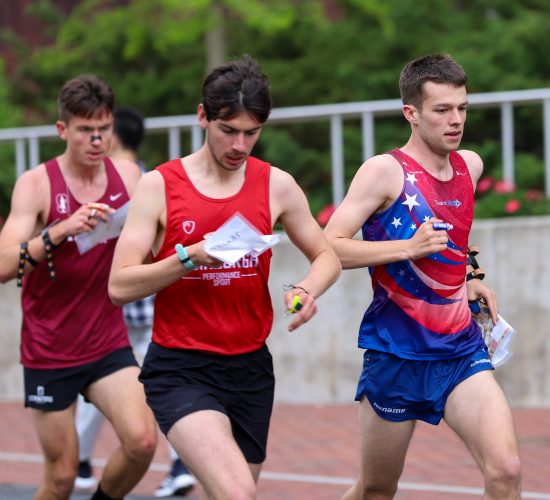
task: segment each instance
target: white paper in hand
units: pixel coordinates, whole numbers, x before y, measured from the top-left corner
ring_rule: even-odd
[[[272,247],[280,241],[280,235],[263,235],[239,213],[235,213],[231,218],[206,238],[205,251],[212,256],[227,264],[233,264],[246,255],[257,256]]]
[[[472,315],[480,327],[481,333],[486,345],[494,367],[497,367],[503,364],[512,356],[512,352],[509,347],[510,342],[517,333],[512,326],[499,315],[497,324],[495,325],[491,318],[490,312],[486,304],[482,303],[480,306],[480,312]]]
[[[111,239],[119,236],[122,230],[128,211],[129,201],[122,206],[118,208],[114,214],[110,215],[107,222],[99,220],[94,230],[78,234],[74,239],[77,245],[80,254],[84,254],[91,249],[96,246],[99,242]]]
[[[491,332],[491,337],[489,349],[493,352],[492,359],[493,365],[496,367],[501,365],[511,357],[512,353],[508,346],[510,342],[517,332],[499,315],[497,324],[493,328]]]

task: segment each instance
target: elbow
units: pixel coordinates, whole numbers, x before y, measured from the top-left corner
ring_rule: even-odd
[[[123,295],[121,290],[110,282],[109,281],[108,288],[108,295],[112,303],[117,306],[123,306],[126,302]]]
[[[0,269],[0,284],[4,284],[8,282],[14,278],[16,276],[12,274],[14,273],[9,273],[4,270],[5,269]]]
[[[332,263],[331,265],[332,271],[331,281],[330,283],[331,285],[335,283],[339,278],[342,272],[342,265],[341,260],[338,255],[334,248],[330,247],[330,251]]]
[[[343,269],[341,261],[338,257],[339,256],[335,256],[336,258],[336,263],[334,275],[334,279],[333,283],[337,281],[341,274]]]
[[[340,244],[342,238],[334,236],[327,236],[327,241],[335,256],[337,261],[340,268],[340,273],[345,267],[344,263],[343,252]]]

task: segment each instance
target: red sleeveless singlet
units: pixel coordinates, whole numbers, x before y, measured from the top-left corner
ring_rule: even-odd
[[[234,265],[225,264],[219,269],[202,267],[189,273],[175,283],[157,293],[154,318],[153,341],[167,348],[192,349],[228,355],[250,352],[261,347],[270,333],[273,317],[273,312],[268,286],[271,251],[266,251],[257,258],[244,257]],[[247,161],[245,181],[239,192],[230,198],[217,199],[209,198],[198,191],[188,177],[180,159],[173,160],[156,168],[164,177],[167,212],[167,227],[163,246],[154,260],[158,261],[175,253],[174,247],[178,243],[187,246],[202,240],[205,234],[214,231],[238,211],[262,234],[271,234],[272,230],[269,196],[270,165],[250,156]]]

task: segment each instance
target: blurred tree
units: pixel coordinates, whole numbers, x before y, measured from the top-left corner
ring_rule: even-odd
[[[51,123],[56,117],[55,99],[62,82],[80,72],[97,72],[113,85],[119,102],[141,108],[147,117],[195,113],[201,81],[208,67],[247,52],[259,60],[270,79],[275,107],[399,98],[397,81],[400,69],[407,60],[429,52],[450,52],[468,71],[470,92],[540,88],[550,85],[550,63],[546,33],[550,15],[550,3],[546,0],[426,0],[412,3],[399,0],[174,0],[85,0],[67,16],[57,11],[53,0],[36,0],[34,12],[54,36],[53,44],[32,51],[19,42],[20,67],[12,86],[16,106],[25,106],[28,123]],[[331,202],[329,132],[327,124],[298,124],[291,127],[267,127],[255,153],[294,173],[315,208]],[[500,170],[500,124],[497,110],[475,110],[470,113],[464,144],[487,153],[486,164],[489,172]],[[532,154],[534,161],[541,162],[541,109],[522,108],[516,115],[516,136],[519,153]],[[378,153],[403,142],[409,131],[403,118],[377,120],[376,143]],[[346,177],[349,181],[362,161],[359,122],[345,123]],[[164,160],[166,147],[155,147],[143,151],[150,166]]]
[[[0,228],[3,223],[4,218],[7,214],[10,200],[10,195],[11,189],[15,180],[15,152],[13,144],[5,143],[0,143],[0,174]],[[9,128],[21,125],[21,109],[11,103],[10,86],[5,74],[4,63],[0,58],[0,128]]]

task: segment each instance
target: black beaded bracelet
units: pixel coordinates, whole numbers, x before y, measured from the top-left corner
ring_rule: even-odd
[[[54,268],[53,259],[53,251],[60,245],[54,246],[51,240],[48,229],[42,230],[42,238],[44,243],[47,263],[50,279],[55,280],[56,278],[56,273]]]
[[[33,259],[28,250],[28,242],[24,242],[20,244],[20,248],[19,261],[17,276],[17,286],[21,288],[25,267],[25,262],[29,262],[32,267],[37,267],[35,266],[39,263]]]
[[[17,286],[20,287],[22,286],[22,281],[24,273],[28,243],[24,242],[20,244],[19,262],[17,276]]]

